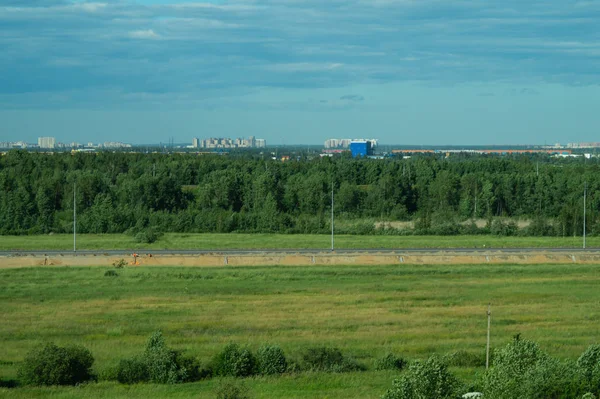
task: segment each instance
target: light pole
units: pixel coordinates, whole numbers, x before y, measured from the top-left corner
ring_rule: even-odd
[[[73,251],[76,252],[76,182],[74,183],[73,194],[73,242]]]
[[[332,182],[331,201],[331,251],[334,251],[334,195],[333,180]]]
[[[490,337],[491,317],[491,304],[488,304],[487,317],[487,335],[486,356],[486,371],[489,367],[489,359],[490,341]]]
[[[584,200],[583,219],[583,249],[586,249],[586,207],[587,187],[587,182],[585,182],[584,189]]]

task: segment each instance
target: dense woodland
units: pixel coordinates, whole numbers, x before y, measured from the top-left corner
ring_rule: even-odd
[[[362,234],[420,234],[581,235],[583,228],[583,192],[587,181],[587,234],[600,234],[600,169],[597,160],[584,158],[560,160],[544,156],[453,156],[447,159],[436,155],[378,160],[370,159],[353,159],[348,156],[309,159],[304,155],[284,163],[254,154],[220,155],[114,153],[34,153],[22,151],[10,151],[0,157],[0,234],[70,233],[73,228],[73,193],[75,185],[78,233],[106,233],[131,232],[152,229],[162,232],[249,232],[324,233],[330,230],[331,189],[334,191],[336,223],[340,222],[340,232]],[[414,229],[402,230],[375,223],[413,219]],[[532,221],[528,227],[520,229],[510,220],[523,219]],[[485,219],[487,227],[476,227],[472,219]]]

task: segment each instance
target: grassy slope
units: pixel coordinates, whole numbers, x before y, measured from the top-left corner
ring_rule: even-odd
[[[235,341],[256,349],[263,342],[279,343],[293,359],[306,347],[322,344],[336,345],[370,367],[377,357],[390,350],[414,359],[457,350],[482,351],[485,345],[486,303],[493,303],[493,346],[502,345],[518,332],[539,342],[544,349],[557,356],[575,358],[591,343],[600,342],[600,334],[596,322],[600,316],[597,288],[600,278],[598,266],[580,265],[509,266],[469,266],[377,266],[191,269],[187,268],[125,268],[117,278],[104,277],[102,268],[35,268],[0,270],[0,305],[3,315],[0,331],[0,376],[14,379],[19,361],[39,341],[51,340],[60,344],[81,343],[95,354],[97,370],[101,371],[120,359],[140,352],[150,331],[162,329],[170,345],[196,355],[204,363],[228,342]],[[305,374],[280,378],[252,379],[247,382],[257,398],[378,398],[391,383],[394,373],[370,371],[366,373],[336,374]],[[0,396],[21,397],[40,397],[52,393],[52,397],[180,397],[213,398],[216,380],[171,387],[142,386],[127,387],[105,382],[77,388],[69,388],[0,390]],[[471,378],[474,372],[462,372]]]
[[[331,245],[330,236],[326,235],[241,234],[181,234],[171,233],[165,235],[154,244],[139,244],[130,236],[122,234],[104,235],[85,234],[77,236],[77,248],[82,249],[195,249],[202,250],[225,249],[312,249],[316,248],[329,249]],[[540,247],[567,247],[580,248],[583,240],[579,237],[506,237],[484,236],[366,236],[340,235],[335,237],[336,248],[473,248]],[[0,236],[0,250],[24,250],[47,249],[73,250],[73,235],[41,235],[39,236]],[[600,237],[589,237],[587,243],[590,248],[600,246]]]

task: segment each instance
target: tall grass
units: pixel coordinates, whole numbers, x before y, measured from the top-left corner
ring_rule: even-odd
[[[423,266],[259,267],[191,269],[187,268],[123,268],[117,277],[104,277],[104,269],[75,267],[11,269],[0,270],[0,303],[3,321],[0,325],[0,377],[16,378],[16,370],[26,353],[40,341],[53,341],[60,345],[81,344],[90,349],[96,359],[95,368],[100,371],[138,353],[153,330],[161,329],[173,348],[197,356],[201,363],[206,363],[229,342],[236,342],[256,350],[263,343],[279,344],[290,359],[299,359],[306,348],[322,345],[337,347],[363,364],[371,365],[388,351],[409,359],[424,358],[433,353],[445,354],[460,350],[479,353],[485,349],[486,315],[487,302],[492,302],[492,346],[501,346],[517,333],[536,341],[552,355],[575,359],[591,343],[600,342],[598,295],[600,268],[592,265],[555,265],[513,266],[509,265]],[[249,384],[258,398],[279,397],[307,398],[327,396],[331,398],[377,397],[389,387],[393,373],[372,371],[341,376],[326,373],[250,380]],[[103,383],[82,388],[0,390],[0,395],[35,397],[51,393],[57,397],[141,397],[153,391],[151,386],[137,386],[128,391],[118,385]],[[213,397],[212,381],[181,387],[155,387],[158,396]]]
[[[152,244],[140,244],[133,237],[123,234],[109,234],[105,235],[85,234],[77,236],[77,249],[101,250],[112,249],[118,250],[165,249],[214,250],[235,249],[330,249],[331,240],[329,235],[321,235],[247,234],[192,234],[166,233]],[[335,235],[335,248],[344,249],[395,248],[506,248],[510,247],[555,248],[581,248],[583,239],[576,237],[520,237],[476,236],[431,236]],[[0,236],[0,250],[73,250],[73,239],[72,235],[56,235],[18,236]],[[600,237],[588,237],[587,244],[589,248],[600,247]]]

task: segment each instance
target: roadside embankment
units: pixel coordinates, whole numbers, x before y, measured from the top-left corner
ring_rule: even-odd
[[[280,252],[248,253],[235,253],[169,254],[132,254],[125,255],[93,254],[24,254],[0,256],[0,268],[10,268],[44,266],[109,266],[120,262],[135,266],[178,266],[201,267],[234,266],[296,266],[319,265],[368,265],[419,264],[427,265],[450,264],[563,264],[571,263],[584,264],[600,263],[600,251],[582,252],[557,252],[530,250],[515,253],[498,251],[482,252],[472,252],[445,250],[428,252],[393,251],[371,252],[345,252],[341,253],[329,252],[300,253]]]

